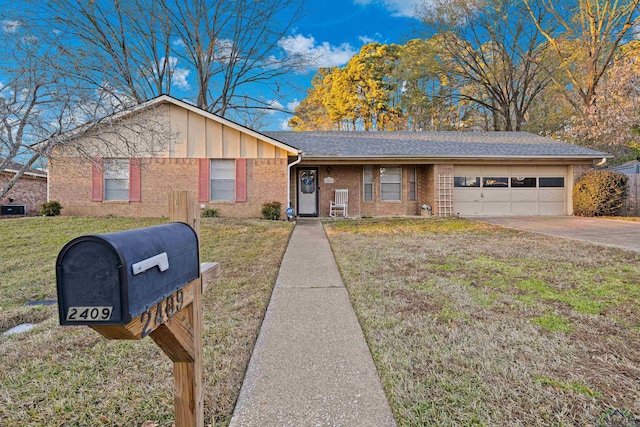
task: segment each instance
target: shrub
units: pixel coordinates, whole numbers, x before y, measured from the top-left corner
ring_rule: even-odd
[[[280,220],[281,202],[268,202],[264,203],[261,211],[264,219],[273,220]]]
[[[626,196],[627,182],[627,176],[619,172],[602,170],[594,170],[586,173],[577,181],[573,189],[573,194],[574,214],[580,216],[611,216],[619,214],[620,209],[624,206]]]
[[[218,210],[214,209],[204,209],[206,210],[202,210],[201,215],[202,218],[217,218],[219,215]]]
[[[51,201],[43,203],[40,206],[40,213],[45,216],[56,216],[60,215],[62,208],[61,204],[57,201]]]

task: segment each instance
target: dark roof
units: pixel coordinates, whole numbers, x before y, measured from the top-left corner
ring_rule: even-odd
[[[596,158],[611,157],[609,154],[562,142],[548,138],[524,132],[366,132],[362,131],[346,132],[318,132],[268,131],[263,134],[303,151],[303,157],[312,158],[334,157],[357,158],[367,157],[478,158],[507,158],[511,157],[522,158]]]
[[[27,175],[42,177],[47,177],[47,172],[42,170],[31,168],[30,167],[25,170],[24,174]],[[9,162],[5,167],[4,172],[16,173],[24,166],[21,164],[13,162]],[[0,163],[2,160],[0,158]]]

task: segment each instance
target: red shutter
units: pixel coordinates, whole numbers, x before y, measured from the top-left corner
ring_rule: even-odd
[[[129,202],[141,202],[141,158],[130,158],[129,183]]]
[[[204,158],[199,160],[198,190],[198,202],[205,202],[210,200],[210,163],[209,159]]]
[[[247,179],[246,162],[246,158],[240,158],[236,160],[236,190],[235,188],[236,197],[235,202],[247,202]]]
[[[91,201],[103,201],[103,165],[102,158],[98,157],[93,160],[91,164]]]

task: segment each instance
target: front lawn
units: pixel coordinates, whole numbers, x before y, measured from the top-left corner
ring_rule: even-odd
[[[459,219],[424,219],[351,220],[325,223],[325,228],[399,426],[429,425],[593,425],[614,408],[640,417],[640,256],[636,253],[574,241],[517,231]]]
[[[148,420],[160,426],[170,426],[173,422],[173,375],[171,362],[149,338],[139,341],[109,341],[87,327],[58,327],[57,306],[28,307],[23,304],[33,300],[56,299],[54,259],[64,244],[77,235],[100,233],[160,224],[166,221],[161,219],[89,218],[27,218],[0,221],[0,318],[0,426],[138,426]],[[203,219],[201,225],[201,260],[221,262],[222,277],[218,285],[209,289],[203,298],[205,424],[224,425],[228,424],[292,228],[291,224],[276,221]],[[38,324],[32,331],[4,337],[1,332],[25,322]]]

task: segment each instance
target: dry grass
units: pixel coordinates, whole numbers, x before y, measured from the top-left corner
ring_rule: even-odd
[[[58,327],[56,306],[30,308],[22,305],[29,300],[55,298],[55,257],[66,241],[80,234],[107,232],[162,223],[161,219],[141,220],[117,218],[106,219],[84,218],[36,218],[0,221],[0,234],[2,242],[11,246],[0,259],[0,332],[22,322],[39,323],[34,329],[26,333],[10,336],[0,335],[0,426],[136,426],[149,419],[161,426],[171,426],[173,421],[173,384],[171,363],[149,338],[134,342],[106,340],[86,327]],[[202,223],[202,260],[222,262],[222,277],[219,284],[204,295],[205,416],[207,424],[222,425],[228,424],[277,273],[292,227],[288,223],[251,220],[205,219]]]
[[[591,425],[608,410],[614,407],[640,416],[640,255],[631,252],[496,227],[459,219],[441,220],[384,219],[326,223],[325,227],[395,415],[399,425],[523,425]]]
[[[617,220],[635,222],[640,222],[640,217],[631,217],[619,216],[616,216],[612,217],[598,217],[604,219]]]

